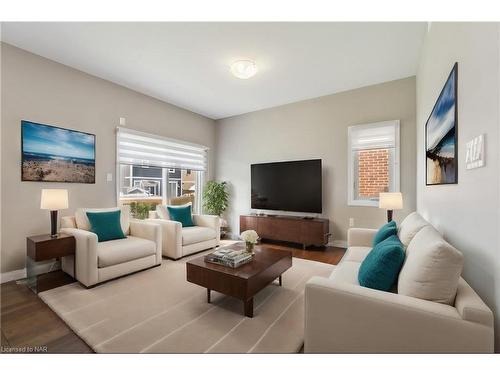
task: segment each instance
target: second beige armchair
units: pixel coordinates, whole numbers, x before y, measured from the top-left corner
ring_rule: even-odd
[[[162,235],[162,248],[163,256],[173,259],[178,259],[188,255],[215,247],[220,244],[220,217],[213,215],[199,215],[195,214],[192,216],[195,226],[189,227],[182,227],[181,223],[176,221],[161,219],[157,211],[150,211],[148,221],[160,224]]]

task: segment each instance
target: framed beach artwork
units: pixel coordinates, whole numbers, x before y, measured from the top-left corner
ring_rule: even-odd
[[[426,185],[456,184],[458,180],[457,134],[457,71],[458,65],[456,62],[440,94],[428,119],[425,126],[426,168]]]
[[[22,181],[64,182],[71,183],[95,183],[95,135],[77,131],[23,120],[21,124],[22,156]]]

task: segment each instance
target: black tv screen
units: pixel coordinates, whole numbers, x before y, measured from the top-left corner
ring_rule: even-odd
[[[291,211],[297,212],[318,213],[322,213],[322,182],[321,159],[309,160],[255,164],[251,165],[251,209],[257,209]]]

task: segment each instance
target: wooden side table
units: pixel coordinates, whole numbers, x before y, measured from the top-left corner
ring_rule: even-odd
[[[27,237],[27,270],[28,286],[36,293],[71,283],[75,282],[75,279],[61,270],[52,271],[37,275],[37,267],[41,261],[54,260],[54,262],[59,258],[70,255],[75,255],[75,237],[62,233],[53,238],[48,234]]]

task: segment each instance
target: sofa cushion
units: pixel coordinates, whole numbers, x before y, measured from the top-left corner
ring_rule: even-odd
[[[367,256],[361,264],[359,269],[358,280],[361,286],[384,291],[389,291],[396,281],[405,257],[403,246],[395,233],[394,235],[377,244]]]
[[[152,241],[136,237],[130,236],[124,239],[114,240],[99,243],[97,247],[98,263],[99,268],[107,267],[156,254],[156,244]]]
[[[201,242],[217,238],[216,237],[216,232],[212,228],[197,226],[190,227],[182,227],[182,244],[183,246]]]
[[[346,261],[342,261],[342,262],[338,264],[332,272],[329,279],[337,282],[359,285],[358,278],[358,274],[359,268],[361,263],[357,262]]]
[[[430,226],[431,225],[416,212],[413,212],[406,217],[401,223],[398,229],[398,236],[400,240],[405,247],[406,248],[414,237],[422,228],[426,226]]]
[[[107,212],[112,211],[121,210],[120,220],[123,233],[126,235],[129,233],[130,221],[130,206],[124,205],[120,207],[98,209],[92,208],[80,208],[76,210],[75,215],[75,221],[78,229],[90,231],[91,227],[90,223],[86,214],[86,212]]]
[[[370,251],[371,251],[372,247],[358,246],[352,246],[348,248],[346,252],[342,258],[342,262],[347,261],[349,261],[361,263],[365,258]]]
[[[102,242],[111,240],[122,239],[126,237],[123,232],[121,227],[120,218],[121,210],[115,210],[117,211],[95,212],[86,212],[88,218],[91,225],[91,231],[96,234],[98,238],[98,242]]]
[[[191,227],[195,225],[192,218],[192,208],[190,204],[186,206],[167,206],[168,211],[170,218],[170,220],[180,222],[182,225],[182,227]]]
[[[463,266],[463,254],[445,241],[439,233],[431,226],[426,226],[418,232],[410,243],[406,251],[406,259],[399,276],[398,289],[398,293],[401,294],[426,300],[448,304],[453,304]]]
[[[168,220],[172,220],[170,217],[168,209],[169,206],[171,206],[173,205],[157,205],[156,207],[156,211],[159,218],[161,219]],[[181,207],[192,206],[192,203],[190,202],[188,203],[180,205],[179,205],[172,206],[174,207]]]
[[[379,243],[392,236],[392,235],[396,235],[398,231],[397,228],[395,221],[391,220],[391,221],[385,224],[378,230],[373,239],[372,246],[374,247]]]

